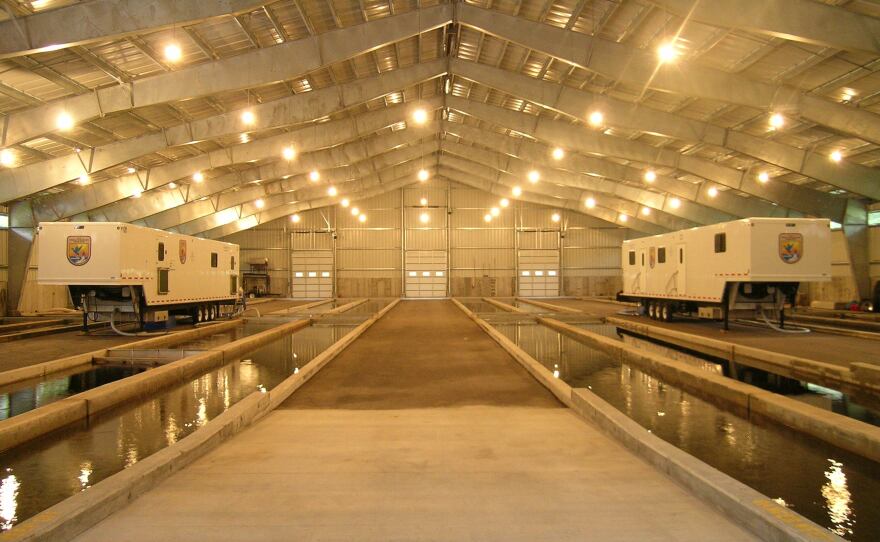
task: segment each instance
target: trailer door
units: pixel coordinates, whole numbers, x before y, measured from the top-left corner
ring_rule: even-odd
[[[675,279],[676,295],[686,295],[686,253],[685,244],[679,244],[676,248],[676,275]]]
[[[647,256],[647,251],[643,248],[639,250],[639,292],[645,293],[647,286],[647,269],[648,269],[646,260]]]

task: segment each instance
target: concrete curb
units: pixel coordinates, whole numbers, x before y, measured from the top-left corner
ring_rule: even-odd
[[[313,376],[401,300],[396,299],[313,359],[296,374],[290,376],[267,393],[255,392],[249,395],[185,438],[147,457],[134,465],[103,480],[87,490],[66,499],[0,535],[1,542],[64,541],[72,539],[148,491],[175,472],[179,471],[270,412]]]
[[[503,347],[540,382],[557,396],[568,393],[567,400],[560,399],[586,421],[593,423],[651,465],[660,470],[700,499],[708,503],[728,518],[744,527],[762,539],[774,542],[839,541],[843,539],[718,470],[708,465],[652,434],[589,390],[581,388],[575,389],[553,376],[551,372],[493,328],[490,334]],[[452,300],[485,331],[490,326],[456,300]]]
[[[319,314],[315,315],[316,318],[320,318],[326,316],[334,315],[338,314],[343,313],[356,307],[367,302],[369,298],[364,298],[362,299],[356,300],[333,309],[324,313]]]
[[[522,298],[517,295],[514,299],[521,302],[529,304],[556,312],[576,314],[588,315],[590,314],[578,309],[556,305],[550,303],[527,298]]]
[[[124,402],[146,396],[195,376],[237,357],[243,352],[253,349],[311,324],[310,320],[297,320],[195,355],[185,357],[160,367],[106,384],[5,420],[0,421],[0,451],[4,451],[77,421],[87,418]]]
[[[5,386],[20,381],[43,377],[50,374],[84,365],[89,365],[95,357],[107,357],[109,350],[124,349],[148,349],[165,347],[231,329],[242,324],[242,320],[227,321],[200,327],[195,329],[149,338],[120,345],[107,349],[102,349],[57,359],[7,371],[0,372],[0,386]]]
[[[521,314],[532,314],[527,312],[512,305],[508,304],[498,301],[493,298],[483,297],[481,300],[494,306],[500,308],[505,311],[510,312]],[[457,300],[453,300],[461,307],[463,306]]]
[[[261,316],[263,316],[292,314],[318,306],[334,301],[333,297],[328,299],[307,303],[302,305],[298,305],[266,313]]]
[[[849,368],[822,362],[711,338],[675,330],[630,321],[609,315],[605,320],[609,323],[645,336],[694,350],[727,360],[732,363],[756,368],[800,380],[808,380],[816,383],[834,387],[845,386],[857,390],[880,394],[880,383],[860,381],[854,373],[853,364]]]
[[[880,428],[837,414],[719,375],[703,371],[686,363],[643,351],[636,348],[580,328],[552,319],[538,317],[540,323],[605,352],[621,362],[632,364],[695,395],[713,402],[720,402],[735,412],[747,417],[757,414],[788,427],[875,461],[880,461]]]

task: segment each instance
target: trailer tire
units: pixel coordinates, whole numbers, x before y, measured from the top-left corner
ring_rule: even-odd
[[[661,303],[659,310],[660,310],[660,317],[659,319],[665,322],[669,322],[671,319],[671,308],[669,303]]]
[[[656,302],[650,301],[648,307],[648,314],[651,319],[657,319],[657,306]]]
[[[212,303],[209,308],[209,320],[213,321],[216,317],[216,310],[214,305]]]

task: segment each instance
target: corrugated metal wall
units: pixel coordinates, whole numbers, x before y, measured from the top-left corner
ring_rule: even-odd
[[[620,246],[625,237],[625,230],[580,214],[562,211],[560,223],[552,220],[555,209],[512,200],[510,205],[488,223],[483,217],[499,204],[499,197],[479,190],[441,180],[393,191],[364,201],[352,201],[349,210],[339,206],[300,213],[301,221],[295,225],[288,219],[281,219],[224,238],[241,246],[243,263],[268,257],[272,276],[271,292],[288,296],[289,250],[335,249],[331,231],[336,231],[335,251],[337,295],[341,297],[374,296],[400,296],[402,289],[403,250],[448,250],[450,293],[455,296],[488,295],[514,295],[516,286],[516,247],[552,249],[561,251],[564,295],[590,295],[611,294],[619,289]],[[368,217],[363,224],[350,211],[354,206]],[[421,213],[428,214],[428,223],[421,223]]]

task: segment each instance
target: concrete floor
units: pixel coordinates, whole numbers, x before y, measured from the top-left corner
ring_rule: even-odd
[[[754,538],[562,406],[449,301],[402,302],[273,413],[84,534],[78,540],[436,540],[750,540]]]

